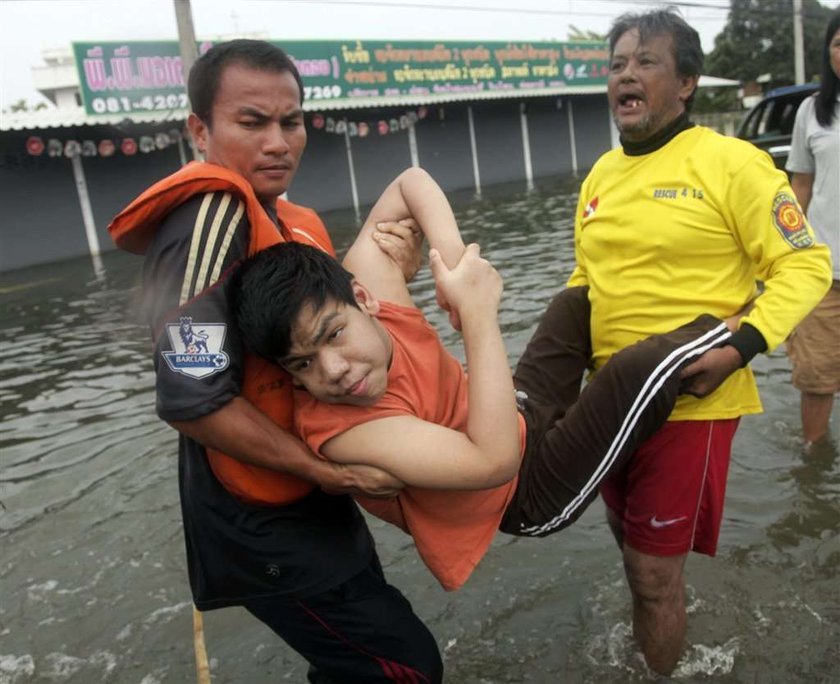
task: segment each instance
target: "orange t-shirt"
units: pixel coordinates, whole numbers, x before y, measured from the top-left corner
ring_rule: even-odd
[[[445,350],[434,329],[417,309],[381,302],[381,310],[377,317],[389,333],[394,344],[386,394],[373,407],[360,407],[316,402],[306,391],[298,390],[295,394],[295,426],[301,437],[315,453],[321,455],[320,448],[331,438],[359,424],[391,416],[410,415],[463,432],[466,428],[468,413],[467,377],[459,361]],[[358,498],[359,503],[371,513],[402,528],[413,536],[420,556],[445,589],[457,590],[468,578],[487,550],[516,488],[517,478],[503,485],[491,489],[471,491],[439,491],[406,486],[395,499],[385,500]],[[520,414],[520,436],[524,451],[525,422]]]

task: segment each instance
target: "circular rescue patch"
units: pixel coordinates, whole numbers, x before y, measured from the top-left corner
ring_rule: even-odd
[[[806,221],[794,197],[785,192],[779,192],[774,198],[772,214],[775,225],[786,242],[796,249],[809,247],[814,243]]]

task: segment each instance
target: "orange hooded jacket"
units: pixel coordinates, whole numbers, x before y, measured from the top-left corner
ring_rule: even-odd
[[[248,250],[248,257],[283,240],[312,244],[333,255],[334,248],[322,222],[313,210],[278,199],[276,209],[281,231],[273,223],[246,180],[237,174],[223,167],[203,162],[193,162],[151,186],[114,218],[107,229],[118,247],[135,254],[144,254],[156,232],[158,226],[171,211],[195,195],[219,191],[229,192],[244,201],[246,213],[251,227]],[[283,505],[299,499],[314,490],[313,484],[293,476],[244,463],[222,453],[208,448],[207,453],[214,474],[228,491],[244,501],[264,505]],[[292,425],[293,398],[290,378],[281,368],[254,355],[246,354],[242,382],[241,396],[267,415],[275,423],[288,431]]]

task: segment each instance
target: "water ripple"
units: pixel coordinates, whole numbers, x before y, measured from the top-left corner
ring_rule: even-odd
[[[4,316],[0,330],[4,353],[0,366],[0,582],[1,684],[109,681],[155,683],[194,681],[191,624],[178,499],[176,434],[154,416],[154,382],[148,332],[135,321],[140,260],[114,252],[105,256],[106,273],[97,275],[86,259],[4,275]],[[767,414],[744,419],[735,442],[718,558],[693,557],[686,566],[690,607],[689,646],[674,681],[832,681],[840,652],[840,458],[833,444],[802,458],[797,394],[790,386],[787,358],[779,351],[753,361]],[[388,577],[407,594],[437,637],[445,656],[448,680],[460,684],[570,681],[604,684],[651,681],[630,636],[629,601],[621,563],[598,505],[593,505],[573,528],[545,540],[498,538],[466,587],[454,594],[443,592],[422,566],[408,537],[378,521],[370,521]],[[506,279],[500,320],[514,364],[549,299],[565,284],[574,266],[572,237],[577,179],[540,180],[532,193],[516,187],[489,188],[479,201],[466,194],[454,196],[456,213],[467,241],[476,241]],[[306,665],[242,610],[211,612],[204,618],[215,683],[305,680]],[[462,355],[460,340],[436,306],[429,271],[424,267],[410,287],[417,301],[454,353]],[[357,227],[351,213],[325,216],[340,252],[347,247]]]

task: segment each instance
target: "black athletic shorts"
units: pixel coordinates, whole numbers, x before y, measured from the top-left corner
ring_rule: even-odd
[[[555,532],[574,522],[597,495],[600,483],[609,473],[622,467],[640,444],[649,438],[668,418],[679,394],[679,369],[709,349],[723,344],[732,336],[723,322],[706,314],[670,333],[649,337],[615,354],[592,378],[581,392],[581,383],[591,359],[588,288],[576,287],[563,290],[550,304],[515,371],[514,380],[527,426],[526,449],[516,492],[500,525],[500,530],[515,535],[542,536]]]

